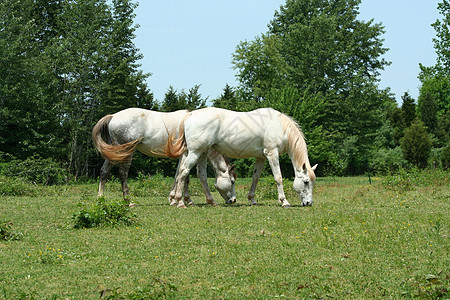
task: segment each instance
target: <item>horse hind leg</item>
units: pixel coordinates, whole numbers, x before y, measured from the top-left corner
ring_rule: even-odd
[[[255,199],[256,192],[255,194],[257,184],[260,178],[262,171],[264,167],[265,159],[263,158],[258,158],[255,163],[255,166],[254,171],[252,177],[252,184],[250,190],[249,189],[248,200],[249,200],[251,205],[256,205],[258,204]]]
[[[113,166],[108,160],[105,160],[103,166],[101,167],[100,174],[100,179],[98,193],[97,198],[99,198],[103,196],[107,178]]]
[[[128,162],[124,163],[119,166],[119,178],[121,182],[123,195],[124,200],[128,202],[130,207],[135,206],[135,202],[131,201],[131,196],[129,190],[129,188],[127,182],[129,169],[131,165],[131,160]]]

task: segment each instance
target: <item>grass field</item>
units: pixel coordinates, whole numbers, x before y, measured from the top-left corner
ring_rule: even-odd
[[[73,215],[80,211],[80,205],[95,201],[96,183],[29,188],[24,195],[13,196],[3,195],[0,201],[0,220],[11,237],[0,241],[0,298],[15,299],[267,299],[275,298],[296,299],[345,299],[448,298],[450,273],[449,262],[449,241],[450,191],[448,174],[442,173],[429,180],[402,178],[375,178],[370,185],[368,178],[318,178],[314,192],[314,206],[302,207],[292,188],[292,182],[285,180],[285,192],[293,208],[283,210],[276,201],[276,187],[271,178],[263,178],[257,190],[258,206],[249,207],[245,198],[250,185],[249,179],[237,179],[238,204],[226,206],[217,192],[213,192],[219,207],[207,207],[197,179],[191,179],[191,189],[196,206],[181,210],[169,206],[166,197],[171,185],[171,178],[141,178],[130,183],[137,206],[131,211],[137,218],[134,225],[83,229],[74,229]],[[107,185],[106,201],[120,198],[119,182],[113,181]]]

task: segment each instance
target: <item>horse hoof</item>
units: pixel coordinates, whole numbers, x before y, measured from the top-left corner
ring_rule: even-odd
[[[190,201],[189,203],[188,201],[188,206],[195,206],[194,202]]]
[[[133,202],[130,202],[128,206],[131,208],[133,208],[137,206],[137,204]]]
[[[286,205],[281,206],[284,208],[290,208],[291,207],[290,204],[286,204]]]
[[[179,208],[187,208],[185,204],[184,203],[180,203],[176,206]]]

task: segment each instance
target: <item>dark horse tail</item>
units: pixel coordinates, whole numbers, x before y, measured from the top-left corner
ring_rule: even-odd
[[[108,127],[113,115],[107,115],[99,120],[93,129],[92,133],[92,137],[93,143],[98,152],[102,155],[102,157],[113,163],[124,163],[130,161],[133,154],[141,139],[141,138],[135,140],[124,144],[116,145],[111,144],[111,138],[109,132]]]

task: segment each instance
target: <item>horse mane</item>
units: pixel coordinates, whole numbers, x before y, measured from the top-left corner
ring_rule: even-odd
[[[107,115],[100,119],[94,127],[92,133],[92,137],[93,143],[98,152],[102,155],[103,158],[115,164],[127,162],[131,160],[131,157],[142,138],[137,139],[133,141],[124,144],[116,145],[111,144],[111,138],[109,134],[108,127],[113,115]]]
[[[284,114],[281,114],[281,120],[283,131],[287,134],[288,142],[288,150],[290,154],[293,163],[298,170],[302,169],[303,164],[305,164],[309,174],[311,180],[314,181],[316,177],[314,172],[311,167],[308,156],[307,147],[305,140],[304,134],[299,124],[292,118]]]

